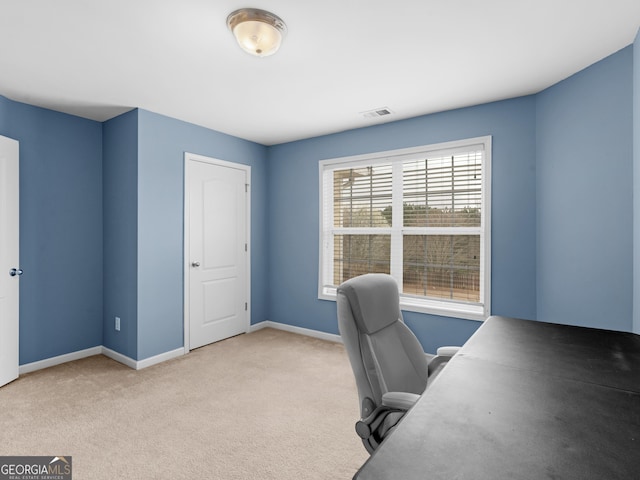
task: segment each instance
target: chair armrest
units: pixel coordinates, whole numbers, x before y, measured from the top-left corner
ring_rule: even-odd
[[[396,409],[407,410],[411,408],[416,402],[420,397],[420,395],[404,392],[388,392],[383,394],[382,399],[382,405],[388,407]]]
[[[455,355],[459,351],[461,347],[453,346],[442,346],[444,347],[439,347],[437,350],[437,356],[443,356],[450,357]]]

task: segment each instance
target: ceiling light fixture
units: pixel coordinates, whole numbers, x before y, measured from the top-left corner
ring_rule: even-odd
[[[283,37],[286,32],[286,24],[277,16],[269,12],[263,10],[251,8],[244,8],[232,12],[227,18],[227,25],[236,38],[238,43],[242,49],[251,54],[256,56],[263,57],[274,54],[279,48]]]

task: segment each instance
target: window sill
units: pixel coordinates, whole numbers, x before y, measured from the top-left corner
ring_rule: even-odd
[[[405,311],[435,315],[477,321],[484,321],[488,316],[483,305],[457,303],[405,296],[400,295],[400,306],[401,310]],[[318,298],[322,300],[332,301],[336,301],[336,287],[324,287],[319,293]]]

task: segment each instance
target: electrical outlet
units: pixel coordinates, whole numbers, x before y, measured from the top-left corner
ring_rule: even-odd
[[[115,316],[115,329],[116,331],[120,331],[120,317]]]

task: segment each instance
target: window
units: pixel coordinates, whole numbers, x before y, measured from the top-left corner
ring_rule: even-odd
[[[479,320],[486,318],[490,311],[490,183],[491,137],[483,137],[448,143],[338,159],[320,161],[320,206],[321,210],[319,288],[319,298],[334,300],[337,286],[347,279],[366,273],[388,273],[395,278],[400,288],[402,309]]]

